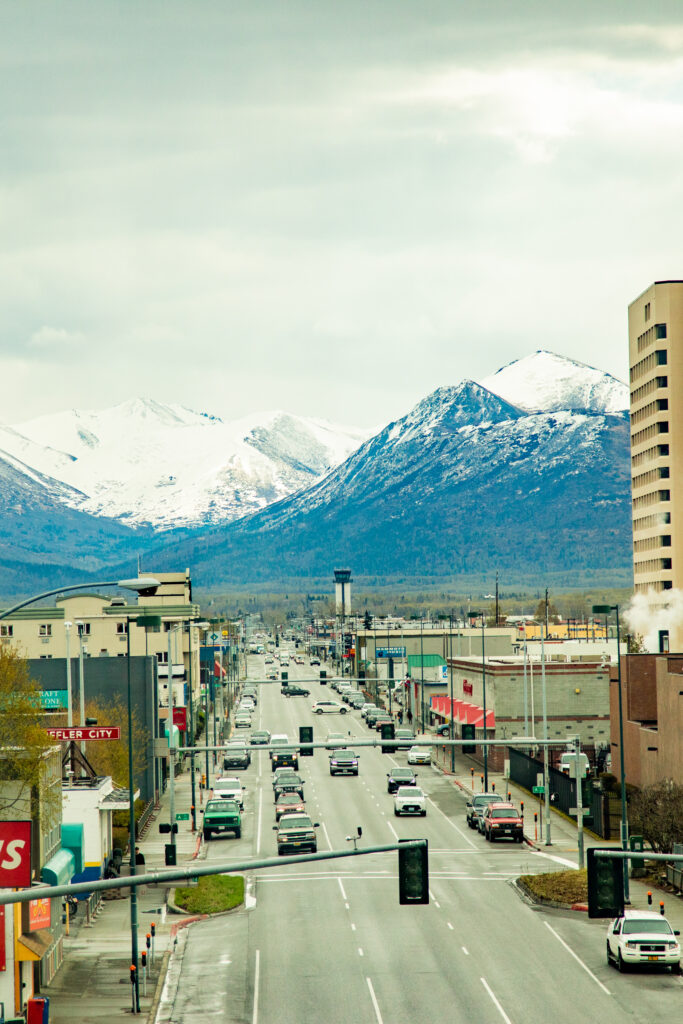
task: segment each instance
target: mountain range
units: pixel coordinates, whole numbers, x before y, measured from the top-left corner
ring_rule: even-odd
[[[23,564],[32,582],[49,551],[45,577],[58,586],[64,573],[91,571],[100,551],[101,563],[121,564],[135,552],[160,569],[189,565],[199,586],[215,588],[260,581],[330,576],[333,565],[349,564],[357,576],[400,579],[429,577],[467,579],[493,567],[526,580],[543,578],[627,582],[631,570],[628,387],[605,373],[544,351],[509,364],[485,380],[438,388],[405,415],[372,435],[276,412],[228,424],[217,418],[141,399],[102,413],[67,413],[0,430],[0,502],[7,525],[0,532],[0,563],[21,582]],[[40,526],[36,545],[21,513],[24,507]],[[87,554],[73,538],[87,538]]]

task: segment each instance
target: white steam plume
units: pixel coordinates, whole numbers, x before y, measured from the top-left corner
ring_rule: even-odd
[[[683,628],[683,592],[675,589],[660,592],[650,589],[646,593],[635,593],[624,613],[624,618],[631,633],[642,635],[646,651],[656,654],[659,650],[659,631],[668,629],[670,637]]]

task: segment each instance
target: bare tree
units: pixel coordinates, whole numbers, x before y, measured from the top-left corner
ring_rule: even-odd
[[[664,780],[634,793],[629,802],[630,830],[632,834],[641,834],[655,853],[672,853],[674,843],[683,843],[683,787],[670,780]]]

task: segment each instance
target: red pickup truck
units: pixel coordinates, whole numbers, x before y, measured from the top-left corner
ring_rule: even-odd
[[[487,840],[492,842],[499,838],[509,838],[521,843],[523,839],[523,820],[520,813],[512,803],[490,803],[486,808],[483,818],[483,825],[484,835]]]

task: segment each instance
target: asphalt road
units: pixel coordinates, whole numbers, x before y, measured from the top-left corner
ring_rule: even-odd
[[[405,754],[391,757],[371,748],[360,748],[360,776],[330,776],[326,751],[299,760],[309,814],[319,823],[318,849],[348,848],[347,837],[363,826],[362,844],[375,845],[403,838],[428,838],[430,850],[430,906],[399,907],[396,853],[280,867],[249,877],[247,909],[191,927],[176,966],[180,979],[171,1014],[163,1018],[178,1024],[195,1024],[219,1012],[222,1021],[244,1024],[413,1024],[418,1021],[576,1024],[579,1020],[660,1022],[679,1017],[683,987],[679,978],[659,973],[620,975],[605,962],[605,923],[588,921],[583,914],[538,910],[525,904],[510,881],[520,874],[558,869],[554,857],[510,843],[489,844],[465,826],[465,800],[454,786],[429,766],[418,766],[418,781],[429,797],[427,818],[394,818],[392,798],[386,792],[386,774],[392,764],[405,763]],[[242,839],[220,838],[208,843],[208,859],[276,855],[270,760],[261,753],[243,775],[247,791]],[[263,685],[254,724],[297,738],[299,725],[313,724],[316,740],[326,738],[327,731],[342,731],[360,739],[371,735],[358,713],[316,716],[309,710],[314,698],[337,695],[314,682],[310,698],[283,698],[277,684]],[[263,657],[249,657],[250,676],[264,678]],[[289,681],[311,676],[312,669],[291,664]]]

